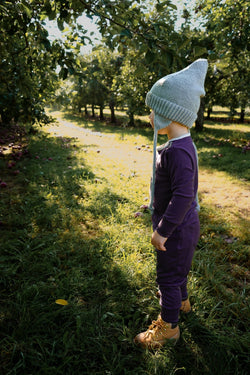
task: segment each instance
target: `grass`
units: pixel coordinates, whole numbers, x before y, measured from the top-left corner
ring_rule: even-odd
[[[1,293],[0,317],[1,331],[0,373],[7,375],[94,374],[131,375],[138,374],[201,375],[245,375],[249,373],[249,299],[248,295],[249,225],[246,205],[249,174],[249,156],[244,148],[249,141],[247,125],[207,123],[202,134],[193,133],[200,157],[201,236],[191,270],[189,288],[193,311],[189,316],[180,320],[181,338],[175,347],[169,345],[155,352],[141,350],[133,346],[133,337],[157,317],[159,310],[155,280],[155,254],[150,244],[151,228],[150,214],[143,211],[143,216],[135,217],[148,195],[148,180],[150,176],[152,153],[148,152],[146,145],[152,146],[152,131],[146,127],[135,129],[117,127],[65,113],[57,114],[60,121],[82,126],[82,132],[71,126],[66,128],[54,126],[19,140],[21,155],[5,140],[4,156],[0,158],[0,179],[8,185],[0,189]],[[64,299],[68,305],[57,305],[56,299]],[[14,160],[17,164],[9,169],[5,164]]]

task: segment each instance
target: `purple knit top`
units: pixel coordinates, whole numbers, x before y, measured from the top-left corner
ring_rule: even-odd
[[[196,151],[191,136],[174,140],[168,142],[165,147],[158,148],[158,153],[156,163],[155,181],[154,200],[153,205],[154,209],[152,217],[153,227],[162,237],[170,237],[173,232],[179,225],[184,224],[191,210],[195,210],[197,206],[196,197],[198,186],[198,169]]]

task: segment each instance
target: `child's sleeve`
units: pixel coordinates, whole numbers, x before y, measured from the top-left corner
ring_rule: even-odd
[[[193,163],[191,156],[183,149],[170,149],[166,156],[167,158],[166,162],[169,172],[170,184],[171,182],[172,197],[167,207],[163,216],[156,229],[159,234],[164,237],[169,237],[177,226],[181,224],[184,219],[194,200],[195,200],[194,183],[196,167]]]

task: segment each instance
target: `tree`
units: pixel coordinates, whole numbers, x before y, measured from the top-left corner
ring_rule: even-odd
[[[50,43],[46,43],[47,32],[36,21],[36,14],[32,12],[20,2],[14,4],[4,1],[0,9],[1,13],[0,20],[0,31],[1,33],[0,44],[0,109],[1,121],[7,125],[13,117],[15,120],[32,121],[34,117],[40,118],[45,118],[40,97],[42,92],[47,96],[50,89],[51,81],[51,71],[43,68],[48,64],[48,56],[45,52],[51,48]]]
[[[111,113],[111,123],[116,123],[115,108],[117,104],[117,99],[118,87],[116,77],[120,75],[121,68],[123,61],[123,57],[117,52],[112,51],[108,48],[102,45],[100,45],[92,52],[97,58],[100,70],[100,74],[99,78],[105,87],[106,91],[106,101],[109,106]]]
[[[140,59],[137,55],[137,53],[131,50],[129,51],[124,59],[120,74],[114,79],[114,83],[118,88],[118,103],[123,106],[127,106],[127,113],[129,117],[129,126],[135,126],[134,117],[135,114],[141,114],[145,113],[145,100],[146,94],[152,84],[153,75],[145,65],[145,62],[143,57]],[[134,59],[136,55],[137,59]]]
[[[87,104],[91,105],[92,109],[92,116],[95,117],[95,106],[99,106],[100,112],[100,119],[103,120],[104,118],[103,112],[104,106],[107,100],[107,89],[104,83],[103,78],[101,67],[98,59],[96,55],[92,53],[84,57],[79,58],[80,69],[75,72],[73,79],[74,83],[73,90],[74,94],[72,103],[73,107],[77,107],[80,113],[83,106],[85,107],[85,112],[87,115]]]
[[[44,109],[46,103],[57,86],[56,81],[57,76],[54,72],[59,64],[62,67],[60,75],[64,79],[73,63],[72,56],[72,52],[66,50],[64,46],[57,41],[51,44],[48,38],[48,33],[43,24],[43,15],[46,14],[48,2],[46,0],[41,6],[41,2],[37,0],[29,1],[19,0],[12,2],[3,0],[0,6],[0,106],[1,123],[7,124],[12,120],[33,123],[36,121],[43,122],[50,121],[46,115]]]
[[[250,88],[248,68],[249,60],[249,8],[249,2],[246,0],[216,0],[197,1],[197,12],[204,16],[206,31],[213,43],[213,48],[212,52],[217,56],[215,81],[220,85],[216,87],[217,91],[221,85],[220,100],[230,107],[232,114],[237,107],[241,107],[241,120],[244,120],[245,109],[249,102],[249,96]]]

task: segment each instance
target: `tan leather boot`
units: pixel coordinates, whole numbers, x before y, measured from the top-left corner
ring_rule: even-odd
[[[171,323],[167,323],[162,320],[160,314],[157,321],[153,321],[151,325],[149,326],[148,330],[139,334],[135,337],[134,342],[144,348],[154,349],[162,347],[165,343],[169,340],[177,341],[180,336],[180,331],[178,325],[173,329]]]

